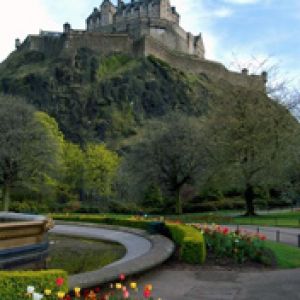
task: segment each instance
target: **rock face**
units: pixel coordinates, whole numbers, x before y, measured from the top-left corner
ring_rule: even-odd
[[[222,64],[205,59],[205,49],[201,33],[196,37],[185,31],[180,25],[180,17],[175,7],[171,7],[169,0],[154,0],[132,1],[127,4],[120,0],[116,7],[108,0],[104,0],[100,7],[95,9],[87,19],[87,30],[74,30],[69,23],[64,24],[62,32],[41,31],[39,35],[29,35],[23,43],[16,41],[17,51],[28,50],[43,52],[46,56],[59,57],[72,57],[74,63],[78,49],[87,48],[100,55],[109,55],[113,53],[123,54],[136,58],[142,58],[152,55],[166,62],[172,66],[184,72],[188,72],[196,75],[203,74],[227,81],[234,85],[264,90],[267,77],[265,73],[261,75],[251,75],[245,70],[241,73],[232,72],[226,69]]]

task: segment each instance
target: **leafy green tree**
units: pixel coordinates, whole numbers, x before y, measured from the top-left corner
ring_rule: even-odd
[[[239,90],[235,92],[235,97],[226,99],[222,102],[214,105],[211,113],[208,118],[206,135],[210,138],[207,147],[213,158],[215,169],[215,175],[223,174],[224,181],[231,185],[233,182],[243,192],[246,203],[247,215],[255,215],[254,201],[255,197],[255,189],[258,187],[267,187],[284,185],[289,178],[290,172],[295,162],[299,147],[299,126],[296,120],[292,116],[287,109],[272,100],[262,93],[244,90]]]
[[[116,177],[118,168],[120,163],[120,158],[116,153],[111,151],[107,149],[105,145],[101,144],[88,144],[85,150],[84,163],[84,186],[85,190],[91,194],[94,194],[104,196],[108,196],[112,195],[112,189],[113,183]]]
[[[62,178],[61,186],[64,193],[69,199],[71,198],[74,200],[82,200],[81,196],[83,192],[84,184],[84,153],[79,145],[69,142],[65,141],[64,144],[63,158],[64,160],[64,172]]]
[[[176,213],[181,214],[183,211],[183,205],[181,196],[182,188],[188,184],[196,184],[199,179],[206,173],[207,162],[207,154],[204,148],[204,137],[202,133],[202,125],[199,119],[194,118],[181,114],[173,114],[164,119],[164,122],[159,122],[148,127],[144,137],[140,142],[133,147],[131,152],[128,156],[128,171],[134,175],[129,178],[135,177],[134,184],[144,191],[149,188],[149,184],[158,186],[164,193],[166,198],[170,197],[174,200]]]
[[[57,145],[40,121],[40,117],[31,106],[25,103],[22,99],[9,96],[0,95],[0,117],[1,121],[0,126],[0,183],[2,188],[2,192],[5,212],[9,210],[12,191],[20,187],[30,189],[34,191],[38,190],[41,186],[51,185],[56,174],[58,164]]]

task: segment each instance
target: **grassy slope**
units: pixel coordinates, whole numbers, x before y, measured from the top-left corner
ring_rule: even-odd
[[[266,241],[266,246],[270,249],[271,249],[275,256],[277,260],[278,267],[283,268],[300,268],[300,248],[295,247],[269,241]]]

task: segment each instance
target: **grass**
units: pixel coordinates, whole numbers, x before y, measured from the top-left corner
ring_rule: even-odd
[[[266,241],[266,247],[270,249],[274,254],[276,258],[277,262],[277,266],[280,268],[288,269],[295,268],[300,268],[300,248],[298,248],[284,244],[268,241]]]

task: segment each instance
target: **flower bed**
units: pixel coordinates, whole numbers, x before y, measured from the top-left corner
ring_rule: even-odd
[[[18,298],[18,300],[26,299],[31,300],[40,300],[44,299],[53,300],[73,300],[77,299],[92,300],[121,300],[125,299],[132,300],[152,299],[153,286],[150,284],[145,285],[144,287],[140,288],[136,282],[125,283],[126,278],[124,274],[119,275],[119,282],[115,283],[111,283],[107,288],[105,286],[102,291],[102,287],[97,287],[93,289],[82,289],[79,287],[75,287],[73,291],[67,293],[59,289],[64,283],[64,278],[57,278],[55,281],[57,288],[53,290],[48,288],[44,289],[41,293],[33,286],[27,286],[27,290],[23,292],[24,294],[23,298]]]
[[[231,231],[226,227],[217,226],[215,225],[211,226],[196,224],[193,226],[204,233],[206,243],[208,251],[214,254],[218,258],[233,258],[235,262],[241,264],[249,261],[263,263],[267,264],[266,251],[266,246],[264,242],[266,239],[265,235],[250,233],[251,232],[237,230],[235,231]]]
[[[34,271],[36,272],[28,271],[23,272],[17,271],[8,271],[0,272],[0,300],[26,300],[30,299],[26,293],[27,287],[31,287],[33,286],[38,290],[43,291],[43,289],[47,289],[55,291],[65,292],[68,290],[67,283],[67,273],[61,270],[50,270],[48,271]],[[33,290],[29,288],[29,292]]]

